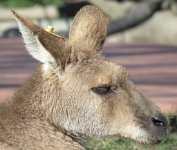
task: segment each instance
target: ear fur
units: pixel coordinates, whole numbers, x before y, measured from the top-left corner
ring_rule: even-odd
[[[85,55],[91,52],[96,53],[100,51],[106,37],[107,31],[107,27],[108,19],[99,9],[94,6],[89,5],[82,8],[77,14],[74,19],[69,35],[69,39],[67,41],[62,37],[57,36],[46,31],[35,24],[31,20],[21,16],[14,11],[12,11],[13,14],[18,23],[21,32],[28,51],[33,57],[43,63],[55,63],[63,68],[70,62],[73,62],[80,58],[79,53],[78,55],[77,50],[84,51]]]
[[[74,19],[74,21],[71,27],[69,35],[69,39],[70,43],[71,43],[81,50],[94,51],[100,51],[103,44],[105,40],[107,33],[107,31],[108,17],[103,14],[97,7],[90,5],[86,5],[88,6],[83,7],[77,14]]]
[[[18,24],[28,51],[33,57],[43,63],[54,62],[58,63],[63,66],[64,65],[66,60],[64,53],[65,45],[65,40],[63,37],[59,37],[49,33],[35,24],[30,20],[21,16],[14,11],[12,11],[13,14],[18,23]]]

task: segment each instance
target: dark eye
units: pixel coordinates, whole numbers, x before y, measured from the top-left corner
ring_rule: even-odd
[[[97,94],[102,95],[108,94],[108,93],[112,91],[110,86],[106,87],[97,87],[91,88],[92,91]]]

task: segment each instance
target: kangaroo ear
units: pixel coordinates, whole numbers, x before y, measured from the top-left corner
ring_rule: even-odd
[[[57,36],[53,34],[46,31],[35,24],[30,20],[19,15],[14,11],[12,11],[13,14],[18,23],[18,24],[28,51],[33,57],[43,63],[48,63],[54,62],[58,63],[63,66],[65,64],[66,60],[64,49],[65,47],[65,40],[63,37]]]
[[[69,42],[73,45],[74,45],[81,50],[98,51],[100,51],[103,44],[105,40],[107,33],[107,29],[108,19],[97,7],[90,5],[83,7],[77,14],[74,19],[74,21],[71,27],[69,35]]]

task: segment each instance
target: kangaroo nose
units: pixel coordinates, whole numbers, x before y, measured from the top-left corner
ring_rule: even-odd
[[[151,120],[154,126],[159,127],[167,127],[168,122],[167,121],[165,117],[161,115],[159,116],[155,116],[151,118]]]
[[[157,138],[161,141],[162,138],[168,134],[169,128],[169,124],[166,118],[163,114],[159,113],[154,115],[150,118],[151,125],[150,123],[150,125],[152,132],[156,137],[159,137]]]

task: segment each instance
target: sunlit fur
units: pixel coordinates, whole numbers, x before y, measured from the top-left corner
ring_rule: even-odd
[[[50,34],[27,19],[22,17],[15,12],[13,13],[18,23],[24,39],[28,52],[36,59],[42,63],[32,76],[15,94],[11,99],[0,105],[0,150],[43,150],[41,149],[49,150],[75,150],[84,149],[84,144],[89,138],[110,137],[123,137],[144,143],[154,143],[162,138],[167,132],[166,128],[161,130],[153,126],[150,118],[157,114],[161,114],[160,109],[146,96],[135,88],[135,86],[131,80],[127,71],[124,67],[107,61],[101,54],[101,48],[106,37],[107,21],[107,17],[97,8],[93,6],[87,6],[79,11],[74,20],[68,39]],[[95,94],[91,89],[97,87],[103,87],[106,86],[111,87],[111,91],[104,95]]]

